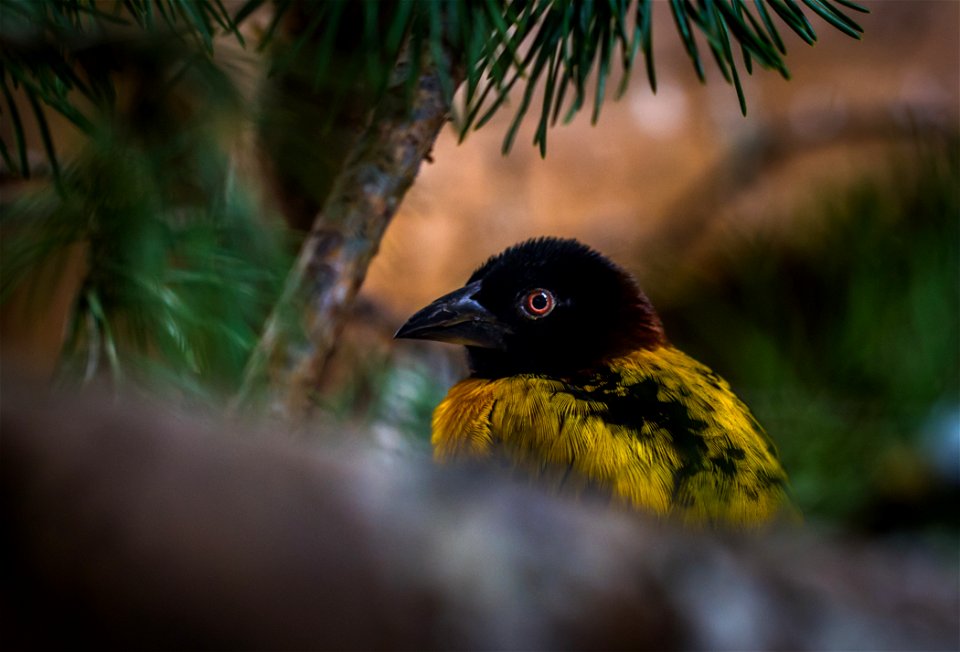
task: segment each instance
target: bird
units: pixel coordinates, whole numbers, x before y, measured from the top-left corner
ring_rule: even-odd
[[[435,461],[496,460],[515,472],[560,493],[599,494],[633,510],[694,525],[760,526],[790,511],[786,475],[773,442],[724,378],[669,343],[657,312],[632,275],[599,252],[576,240],[540,236],[517,244],[493,256],[476,269],[463,287],[439,298],[409,317],[394,337],[429,340],[466,346],[470,375],[454,385],[433,413],[431,439]]]

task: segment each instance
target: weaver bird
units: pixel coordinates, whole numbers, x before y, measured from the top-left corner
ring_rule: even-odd
[[[432,436],[435,458],[440,461],[500,456],[512,467],[562,491],[599,490],[634,508],[695,523],[757,524],[770,519],[785,505],[785,476],[772,442],[723,378],[668,343],[659,317],[631,275],[594,250],[574,240],[538,238],[511,247],[477,268],[465,286],[440,298],[410,317],[395,337],[435,340],[467,346],[471,376],[453,386],[433,415]]]

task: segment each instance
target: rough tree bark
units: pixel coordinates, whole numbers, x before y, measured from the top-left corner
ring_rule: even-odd
[[[399,62],[394,79],[350,153],[304,243],[281,298],[268,321],[260,342],[253,354],[241,388],[232,405],[233,412],[239,410],[265,382],[270,413],[293,424],[303,421],[312,408],[311,395],[386,229],[448,118],[449,108],[436,68],[424,64],[411,95],[405,84],[409,62]],[[285,327],[291,315],[300,315],[302,332]]]

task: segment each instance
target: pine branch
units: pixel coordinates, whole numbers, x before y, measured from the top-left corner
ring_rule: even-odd
[[[492,25],[489,38],[479,47],[465,34],[468,73],[458,127],[462,139],[470,130],[482,127],[505,103],[511,92],[523,92],[502,146],[505,153],[511,149],[520,124],[526,116],[536,89],[543,92],[543,102],[533,143],[546,153],[547,126],[555,124],[566,99],[572,94],[563,120],[568,123],[584,106],[592,105],[592,119],[595,123],[606,98],[606,83],[619,61],[623,74],[617,97],[626,90],[638,52],[643,51],[650,88],[656,91],[651,28],[655,0],[638,0],[631,18],[631,3],[624,0],[594,3],[583,0],[534,0],[530,2],[488,3],[472,5],[471,25]],[[741,65],[749,75],[754,63],[788,77],[783,43],[769,14],[768,7],[793,31],[811,45],[817,36],[801,8],[792,0],[755,0],[753,10],[745,0],[672,0],[669,4],[677,30],[698,77],[704,82],[706,78],[699,42],[704,40],[724,79],[735,87],[742,112],[746,113],[746,102],[737,67]],[[847,0],[802,0],[806,6],[832,26],[857,39],[863,30],[844,11],[866,12],[865,8]],[[587,86],[592,80],[595,89],[590,103]],[[518,54],[523,44],[527,49],[522,59]]]
[[[588,102],[587,81],[594,80],[592,111],[595,122],[606,99],[605,85],[619,63],[624,72],[618,94],[624,93],[638,52],[643,51],[650,88],[656,89],[651,28],[655,0],[637,0],[635,11],[628,0],[593,2],[586,0],[490,0],[418,2],[364,2],[362,28],[354,37],[354,57],[345,75],[364,75],[373,88],[384,89],[404,38],[408,38],[415,52],[437,54],[443,46],[459,53],[466,69],[464,103],[455,116],[462,137],[485,123],[504,103],[519,80],[524,94],[504,141],[504,152],[510,149],[536,89],[543,88],[544,98],[533,141],[545,155],[548,125],[554,125],[566,100],[570,99],[563,121],[570,121]],[[89,79],[74,50],[78,40],[102,34],[107,27],[120,26],[192,40],[212,54],[216,36],[227,33],[245,45],[240,26],[268,0],[247,0],[232,16],[221,0],[114,0],[113,4],[84,1],[0,0],[4,20],[0,22],[0,112],[11,115],[14,145],[0,140],[0,155],[5,165],[24,177],[30,173],[24,154],[25,130],[9,87],[23,88],[44,139],[44,146],[55,174],[58,169],[55,144],[50,142],[42,107],[49,107],[89,132],[89,124],[72,92],[96,103],[113,101],[112,79],[101,74]],[[790,0],[728,0],[672,0],[669,5],[686,50],[701,81],[706,78],[696,35],[705,41],[725,80],[735,86],[742,110],[747,108],[737,65],[752,73],[754,63],[786,76],[785,49],[771,15],[775,15],[807,43],[814,43],[817,35],[800,5]],[[312,66],[316,80],[328,75],[333,66],[343,66],[344,57],[332,57],[333,45],[342,34],[342,16],[351,6],[351,0],[328,0],[308,5],[310,18],[299,42],[289,49],[291,61],[307,43],[319,43]],[[808,11],[849,36],[859,38],[862,29],[848,14],[867,10],[850,0],[801,0]],[[282,19],[303,3],[280,0],[273,7],[273,20],[262,40],[261,47],[269,43]],[[453,97],[452,69],[439,64],[436,73],[447,98]],[[409,89],[418,77],[415,65],[407,79]],[[522,45],[529,48],[521,58]]]

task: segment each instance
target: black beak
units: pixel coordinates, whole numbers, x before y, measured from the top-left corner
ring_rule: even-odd
[[[473,298],[480,288],[480,282],[476,281],[462,288],[441,297],[414,314],[395,334],[395,338],[424,339],[484,348],[503,349],[505,336],[510,334],[510,329]]]

